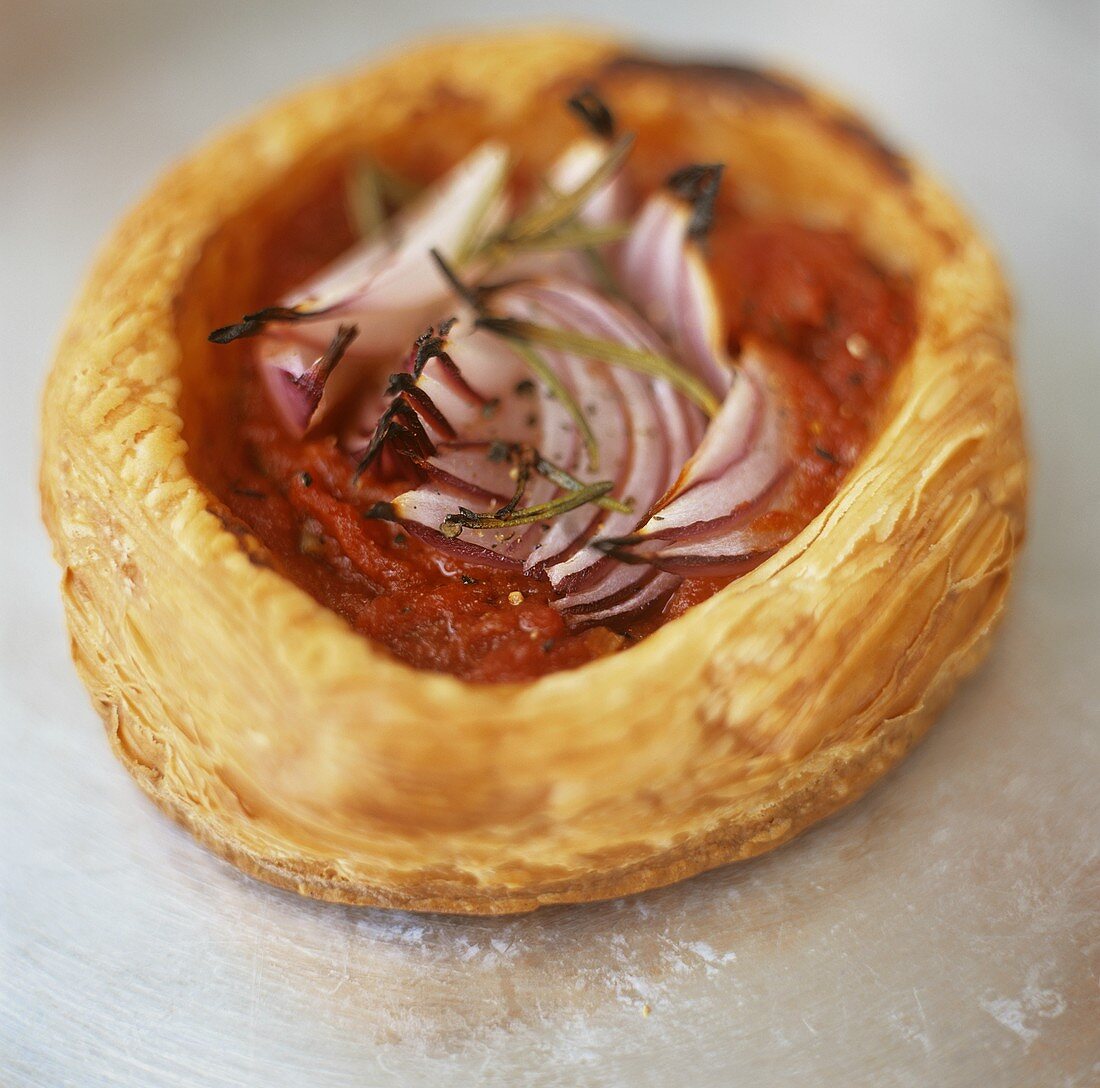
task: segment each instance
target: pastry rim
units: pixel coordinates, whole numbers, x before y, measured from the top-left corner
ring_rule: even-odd
[[[952,247],[928,282],[957,279],[968,313],[945,312],[944,372],[970,367],[996,408],[983,431],[972,405],[953,426],[967,430],[968,464],[951,468],[954,492],[930,479],[914,500],[934,506],[946,557],[926,575],[956,578],[945,595],[949,636],[935,637],[913,668],[921,678],[891,692],[890,713],[867,711],[819,729],[744,729],[736,717],[747,697],[730,690],[729,675],[750,651],[719,642],[776,585],[791,597],[792,568],[808,579],[827,541],[845,542],[837,521],[858,507],[869,470],[890,475],[879,444],[851,474],[827,510],[771,561],[622,654],[532,682],[491,688],[424,674],[386,658],[300,590],[254,562],[245,543],[219,520],[181,458],[174,292],[208,243],[192,221],[180,242],[166,228],[190,202],[211,217],[222,193],[250,167],[270,177],[342,110],[341,98],[425,67],[455,75],[518,56],[549,81],[619,54],[616,43],[567,32],[528,32],[424,46],[366,73],[303,92],[220,139],[177,167],[118,229],[105,248],[65,333],[44,399],[43,508],[64,571],[63,590],[77,665],[104,720],[115,752],[148,795],[213,850],[260,879],[325,900],[452,912],[503,913],[640,891],[770,849],[857,797],[899,760],[923,734],[959,679],[980,661],[1002,607],[1013,558],[1023,538],[1026,474],[1010,347],[1011,310],[996,263],[974,229],[922,169],[906,161],[904,182],[886,176],[899,165],[868,144],[867,167],[886,186],[903,185],[932,233],[945,230]],[[172,584],[160,552],[189,572],[232,579],[232,593],[270,623],[256,637],[285,670],[306,669],[285,653],[291,630],[312,670],[299,676],[302,706],[343,708],[350,691],[374,697],[404,679],[412,684],[385,711],[427,734],[403,748],[391,722],[378,738],[352,737],[343,717],[304,742],[281,722],[269,729],[280,758],[267,765],[233,708],[216,701],[199,740],[185,689],[175,692],[149,635],[167,629],[156,586],[167,600]],[[645,774],[671,746],[653,720],[603,722],[609,745],[627,760],[645,746],[647,758],[624,777],[633,809],[599,784],[608,757],[582,736],[548,737],[555,705],[584,709],[578,685],[603,681],[608,711],[628,716],[634,709],[606,692],[618,682],[662,674],[662,656],[697,672],[700,690],[665,696],[689,748],[682,761],[694,776],[735,755],[764,776],[743,805],[731,777],[710,811],[691,823],[646,795]],[[339,772],[350,751],[371,767],[389,760],[415,787],[433,788],[441,800],[432,818],[392,797],[380,806]],[[805,100],[788,107],[830,123],[852,116],[816,91],[803,90]],[[500,776],[501,811],[522,810],[522,819],[491,821],[492,790],[478,801],[476,773]],[[340,821],[308,849],[299,836],[320,810]],[[652,840],[631,841],[630,815],[663,820]],[[453,703],[462,703],[449,742],[434,719]],[[445,753],[460,765],[434,784],[426,776]],[[713,644],[702,667],[683,649],[702,636]],[[545,797],[524,808],[540,779],[531,765],[545,757]],[[364,855],[382,853],[373,836],[396,844],[388,866]],[[78,438],[101,460],[92,470],[77,458]],[[972,561],[959,576],[952,569],[952,548]],[[366,829],[353,863],[346,842]],[[112,492],[124,504],[108,514],[103,495]],[[913,376],[905,397],[929,396]],[[573,835],[557,843],[555,818]],[[718,794],[702,786],[687,804]],[[228,740],[215,769],[219,729]],[[516,727],[530,743],[528,751],[509,734]],[[379,769],[372,784],[384,792],[386,779]],[[296,759],[302,773],[279,776]],[[497,718],[481,718],[489,699]],[[312,796],[303,779],[322,783]],[[767,642],[768,626],[751,632]]]

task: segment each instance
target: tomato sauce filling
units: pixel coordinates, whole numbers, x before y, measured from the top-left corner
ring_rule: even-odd
[[[226,508],[223,516],[264,544],[266,561],[363,634],[407,664],[481,682],[524,681],[623,649],[726,585],[730,578],[686,578],[668,599],[646,613],[610,627],[570,630],[551,604],[549,583],[521,572],[489,568],[446,555],[391,524],[363,517],[365,510],[396,492],[367,476],[353,483],[354,462],[328,438],[301,440],[286,433],[267,398],[245,342],[233,357],[239,371],[225,421],[201,452],[205,478]],[[726,205],[719,209],[709,240],[709,263],[719,294],[732,353],[744,337],[762,345],[789,395],[794,485],[783,508],[762,515],[768,526],[797,532],[825,507],[871,437],[890,380],[909,349],[916,331],[912,284],[876,266],[848,233],[749,217]],[[353,236],[340,187],[334,186],[282,229],[265,254],[265,296],[275,298],[317,271],[352,243]]]

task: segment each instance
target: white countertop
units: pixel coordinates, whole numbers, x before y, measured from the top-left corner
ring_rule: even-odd
[[[840,88],[953,185],[1001,247],[1019,296],[1021,363],[1035,463],[1031,540],[996,652],[909,761],[857,806],[768,857],[630,900],[509,919],[471,920],[327,907],[263,887],[209,856],[151,808],[112,757],[72,666],[35,490],[37,402],[53,339],[98,239],[162,168],[218,125],[302,80],[346,66],[414,34],[456,25],[464,9],[433,1],[242,4],[105,0],[100,3],[0,3],[0,340],[8,424],[0,429],[2,637],[0,676],[0,1080],[7,1086],[375,1086],[462,1083],[554,1085],[835,1085],[1080,1088],[1100,1082],[1100,426],[1100,4],[1089,2],[798,3],[608,0],[601,19],[648,40],[779,61]],[[478,22],[547,18],[546,4],[480,2]],[[551,12],[581,19],[593,8],[575,2]]]

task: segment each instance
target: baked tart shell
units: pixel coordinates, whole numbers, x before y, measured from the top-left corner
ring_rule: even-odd
[[[43,401],[42,507],[58,560],[74,658],[118,756],[147,795],[206,845],[253,876],[319,899],[421,910],[494,914],[635,893],[770,850],[859,796],[914,746],[958,683],[985,656],[1024,533],[1026,470],[1011,344],[1011,306],[996,262],[980,235],[938,184],[834,100],[789,79],[742,67],[647,60],[617,42],[553,31],[430,43],[362,73],[305,90],[217,139],[168,174],[119,226],[98,258],[64,332]],[[629,124],[675,123],[695,158],[727,161],[746,198],[763,210],[848,229],[884,265],[912,276],[919,320],[915,345],[892,387],[877,436],[824,512],[767,562],[626,651],[528,683],[481,685],[411,668],[391,658],[268,566],[262,547],[190,473],[187,445],[203,441],[203,400],[219,393],[218,358],[205,333],[252,304],[260,240],[300,203],[318,176],[363,148],[391,158],[433,154],[450,161],[493,133],[536,162],[567,137],[569,122],[546,105],[591,80],[610,87]]]

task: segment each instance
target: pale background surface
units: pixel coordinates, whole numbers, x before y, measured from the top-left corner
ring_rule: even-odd
[[[0,651],[0,1081],[6,1085],[351,1086],[442,1084],[745,1085],[1080,1086],[1100,1084],[1100,803],[1100,440],[1100,6],[1095,2],[794,3],[607,0],[600,18],[644,38],[788,62],[865,104],[886,130],[934,165],[976,212],[1004,252],[1020,299],[1022,365],[1036,465],[1032,534],[1011,613],[992,659],[913,758],[860,805],[770,857],[655,894],[596,908],[562,908],[522,920],[468,921],[326,907],[258,886],[209,856],[154,812],[114,762],[71,667],[34,487],[36,404],[52,340],[97,240],[163,167],[215,127],[301,80],[354,63],[414,34],[454,25],[464,9],[437,1],[242,4],[216,0],[56,5],[0,0],[0,325],[6,425],[0,428],[2,636]],[[545,4],[478,3],[478,22],[546,18]],[[552,13],[589,19],[596,5],[558,4]]]

